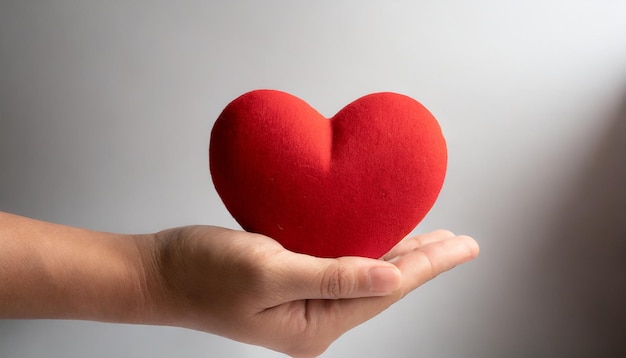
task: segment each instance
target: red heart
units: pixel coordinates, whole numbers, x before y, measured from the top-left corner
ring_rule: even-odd
[[[245,230],[264,234],[277,240],[287,249],[320,257],[359,256],[379,258],[410,232],[424,217],[434,204],[443,184],[447,163],[446,145],[438,123],[429,111],[418,102],[406,96],[387,92],[367,95],[351,103],[329,120],[299,98],[283,92],[271,90],[258,90],[244,94],[228,104],[215,123],[211,134],[210,151],[210,168],[214,184],[227,209]]]

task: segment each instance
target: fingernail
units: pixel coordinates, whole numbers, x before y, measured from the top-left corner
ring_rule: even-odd
[[[390,267],[375,267],[370,269],[368,273],[370,282],[370,291],[376,293],[390,293],[396,290],[400,287],[400,274],[398,270],[394,268]]]

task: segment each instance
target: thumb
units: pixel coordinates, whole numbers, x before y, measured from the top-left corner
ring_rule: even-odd
[[[294,264],[290,269],[290,281],[295,284],[290,286],[296,288],[293,299],[336,299],[381,296],[387,295],[401,287],[401,271],[394,265],[380,260],[358,257],[344,257],[333,259],[319,258],[303,255],[298,256],[304,256],[294,260]],[[307,284],[303,288],[303,283]]]

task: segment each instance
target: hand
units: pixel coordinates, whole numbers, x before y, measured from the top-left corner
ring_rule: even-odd
[[[413,290],[441,273],[476,257],[479,251],[477,243],[468,236],[457,236],[448,231],[438,231],[405,239],[379,260],[355,257],[344,257],[336,259],[321,259],[288,251],[275,241],[265,236],[209,226],[192,226],[163,231],[156,235],[157,242],[149,288],[148,311],[154,313],[147,322],[185,327],[209,332],[243,342],[262,346],[294,356],[315,356],[320,354],[343,333],[378,314]]]
[[[0,212],[0,318],[63,318],[125,323],[173,325],[210,332],[244,342],[263,346],[292,355],[311,356],[320,354],[343,333],[379,313],[417,287],[445,271],[477,256],[479,249],[475,241],[467,236],[457,236],[447,231],[439,231],[403,240],[380,260],[352,257],[322,259],[287,251],[275,241],[265,236],[207,226],[184,227],[147,235],[128,235],[98,232],[40,221]]]

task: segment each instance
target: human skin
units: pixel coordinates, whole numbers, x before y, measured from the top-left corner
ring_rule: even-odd
[[[269,237],[212,226],[191,226],[169,229],[157,233],[134,235],[99,232],[40,221],[0,212],[0,318],[28,319],[32,318],[71,319],[124,323],[178,326],[208,332],[239,341],[266,347],[292,356],[313,357],[322,353],[345,332],[375,316],[419,286],[440,274],[477,256],[480,248],[472,238],[441,230],[404,239],[380,260],[359,257],[319,258],[291,252]]]

